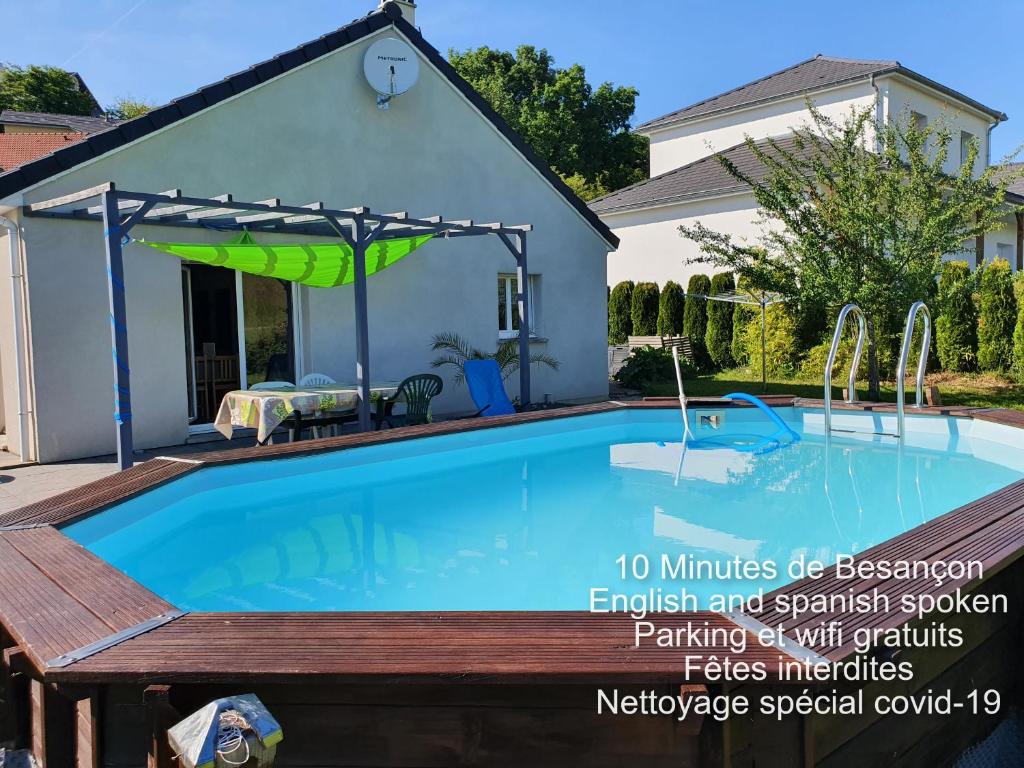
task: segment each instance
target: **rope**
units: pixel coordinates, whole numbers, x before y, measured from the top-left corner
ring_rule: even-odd
[[[249,761],[251,755],[249,746],[244,734],[251,727],[245,718],[235,710],[226,710],[221,713],[219,719],[216,751],[223,761],[231,765],[243,765]],[[243,745],[245,749],[245,757],[238,761],[231,759],[227,756],[239,750]]]

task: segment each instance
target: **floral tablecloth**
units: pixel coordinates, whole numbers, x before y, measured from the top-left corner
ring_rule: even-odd
[[[214,422],[215,428],[230,439],[235,427],[257,428],[257,441],[264,443],[276,428],[296,410],[305,415],[327,412],[354,410],[360,401],[356,385],[339,384],[330,386],[287,390],[237,390],[227,393],[222,400]],[[371,383],[371,399],[393,395],[397,392],[398,382],[384,382],[375,384]]]

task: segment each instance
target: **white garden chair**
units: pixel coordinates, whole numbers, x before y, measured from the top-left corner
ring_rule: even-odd
[[[325,374],[319,373],[310,373],[303,376],[299,383],[299,386],[326,386],[338,383],[332,378]]]

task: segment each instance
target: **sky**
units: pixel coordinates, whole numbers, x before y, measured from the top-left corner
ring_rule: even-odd
[[[992,157],[994,163],[1024,143],[1024,79],[1012,56],[1019,47],[1024,0],[990,0],[965,6],[963,2],[905,0],[885,3],[811,2],[786,0],[733,2],[666,0],[420,0],[416,20],[427,40],[441,51],[482,46],[509,50],[524,42],[548,49],[558,65],[583,64],[592,83],[607,81],[639,89],[634,125],[756,79],[819,53],[849,58],[890,59],[1008,114],[1010,120],[993,130]],[[323,34],[371,10],[377,0],[0,0],[1,18],[17,18],[17,33],[2,36],[0,62],[22,65],[50,64],[78,71],[104,106],[123,96],[161,104]]]

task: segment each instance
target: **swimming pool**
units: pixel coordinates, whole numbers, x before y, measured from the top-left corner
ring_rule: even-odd
[[[1024,477],[1024,447],[1018,429],[988,422],[932,416],[908,418],[905,443],[862,433],[891,430],[895,416],[856,412],[835,413],[834,425],[861,431],[824,440],[820,410],[781,408],[777,411],[802,439],[763,454],[730,447],[730,436],[770,434],[776,427],[756,409],[692,410],[691,427],[698,439],[712,435],[724,448],[683,449],[677,409],[627,409],[287,458],[203,468],[61,529],[64,533],[181,609],[201,611],[427,611],[586,610],[593,586],[623,591],[680,586],[660,584],[655,574],[642,583],[621,582],[615,561],[621,554],[688,554],[711,560],[815,558],[829,564],[840,554],[855,554]],[[774,589],[788,581],[783,573],[778,578],[744,582],[738,589]],[[703,599],[729,585],[705,582],[687,585]]]

